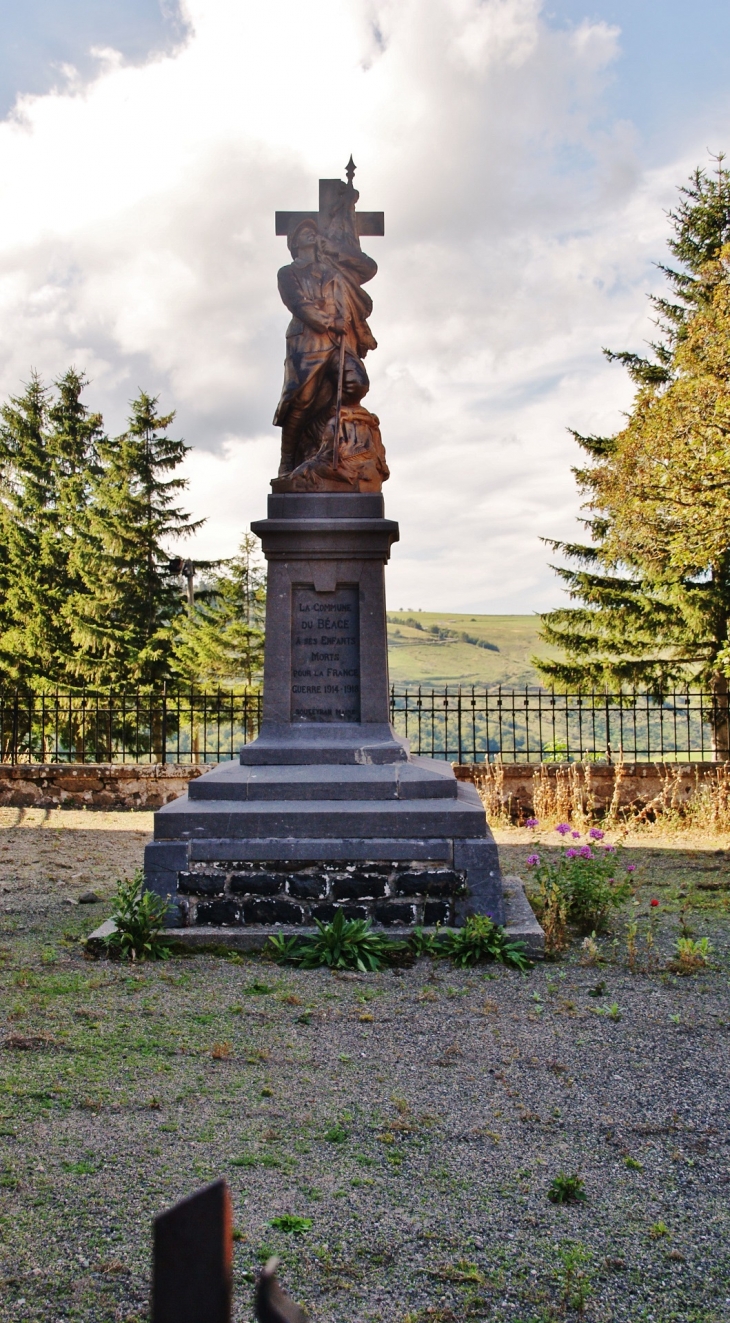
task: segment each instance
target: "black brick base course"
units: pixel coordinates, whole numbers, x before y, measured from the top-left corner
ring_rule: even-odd
[[[313,861],[309,866],[299,861],[276,860],[264,866],[243,860],[195,865],[176,876],[182,926],[299,925],[331,921],[339,909],[349,918],[369,919],[378,926],[451,924],[454,920],[454,899],[465,891],[465,875],[440,864],[369,861],[354,863]]]

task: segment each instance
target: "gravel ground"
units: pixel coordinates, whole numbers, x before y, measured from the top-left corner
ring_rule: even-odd
[[[250,1318],[251,1271],[270,1250],[282,1255],[282,1280],[315,1320],[445,1323],[468,1318],[537,1321],[581,1316],[595,1320],[730,1321],[730,1149],[727,1126],[730,1013],[730,859],[714,841],[638,839],[631,852],[641,867],[640,917],[650,894],[660,897],[660,963],[669,955],[683,904],[695,933],[712,936],[716,966],[692,978],[627,971],[622,919],[603,944],[605,964],[582,968],[577,947],[566,960],[521,975],[493,967],[466,973],[424,961],[407,970],[364,977],[280,970],[254,958],[187,957],[136,969],[84,959],[78,940],[106,915],[105,906],[69,904],[90,885],[107,898],[117,877],[138,865],[150,815],[0,812],[0,917],[2,1017],[0,1048],[0,1319],[134,1321],[146,1317],[151,1219],[157,1211],[219,1174],[231,1183],[236,1219],[236,1320]],[[558,1172],[581,1173],[587,1196],[583,1204],[555,1207],[545,1195]],[[505,871],[521,872],[532,836],[515,831],[499,834]],[[312,1221],[298,1236],[270,1228],[270,1219],[285,1212]]]

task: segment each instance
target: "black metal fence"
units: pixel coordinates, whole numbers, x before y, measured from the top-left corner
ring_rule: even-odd
[[[525,763],[581,761],[627,762],[728,760],[730,753],[730,721],[727,697],[696,690],[675,691],[659,696],[640,691],[561,693],[534,688],[517,689],[453,686],[439,689],[393,686],[390,699],[391,719],[398,733],[410,739],[412,752],[460,763],[495,761]],[[262,694],[224,689],[215,691],[162,691],[0,692],[0,760],[5,763],[146,763],[215,763],[236,757],[240,747],[258,734],[262,712]]]
[[[730,724],[727,697],[696,690],[673,691],[659,696],[642,691],[563,693],[536,688],[471,687],[434,688],[407,688],[391,690],[391,718],[397,730],[411,740],[413,751],[458,763],[493,762],[525,763],[591,761],[614,762],[691,761],[727,760],[730,750]]]

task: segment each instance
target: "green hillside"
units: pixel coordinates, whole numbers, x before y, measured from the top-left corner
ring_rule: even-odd
[[[409,683],[436,686],[463,684],[502,685],[513,687],[540,684],[539,676],[530,663],[530,656],[537,654],[549,657],[550,651],[538,640],[539,617],[515,615],[479,615],[407,611],[388,613],[389,664],[391,684]]]

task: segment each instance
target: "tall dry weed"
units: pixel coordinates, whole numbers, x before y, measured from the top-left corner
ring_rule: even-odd
[[[695,830],[711,834],[730,832],[730,764],[719,764],[710,771],[686,764],[659,764],[660,791],[644,804],[623,802],[629,772],[621,760],[612,768],[613,782],[609,803],[604,802],[609,786],[604,785],[603,804],[599,802],[593,765],[589,763],[542,764],[534,766],[532,780],[532,806],[529,810],[507,793],[504,767],[501,762],[479,764],[473,768],[473,777],[489,820],[494,826],[508,826],[528,813],[539,819],[542,828],[549,828],[560,822],[569,822],[578,830],[585,832],[600,819],[605,829],[636,828],[665,832]]]
[[[482,801],[488,821],[496,825],[503,826],[512,825],[512,796],[505,798],[504,789],[504,769],[501,762],[490,763],[487,762],[473,766],[473,780]]]

